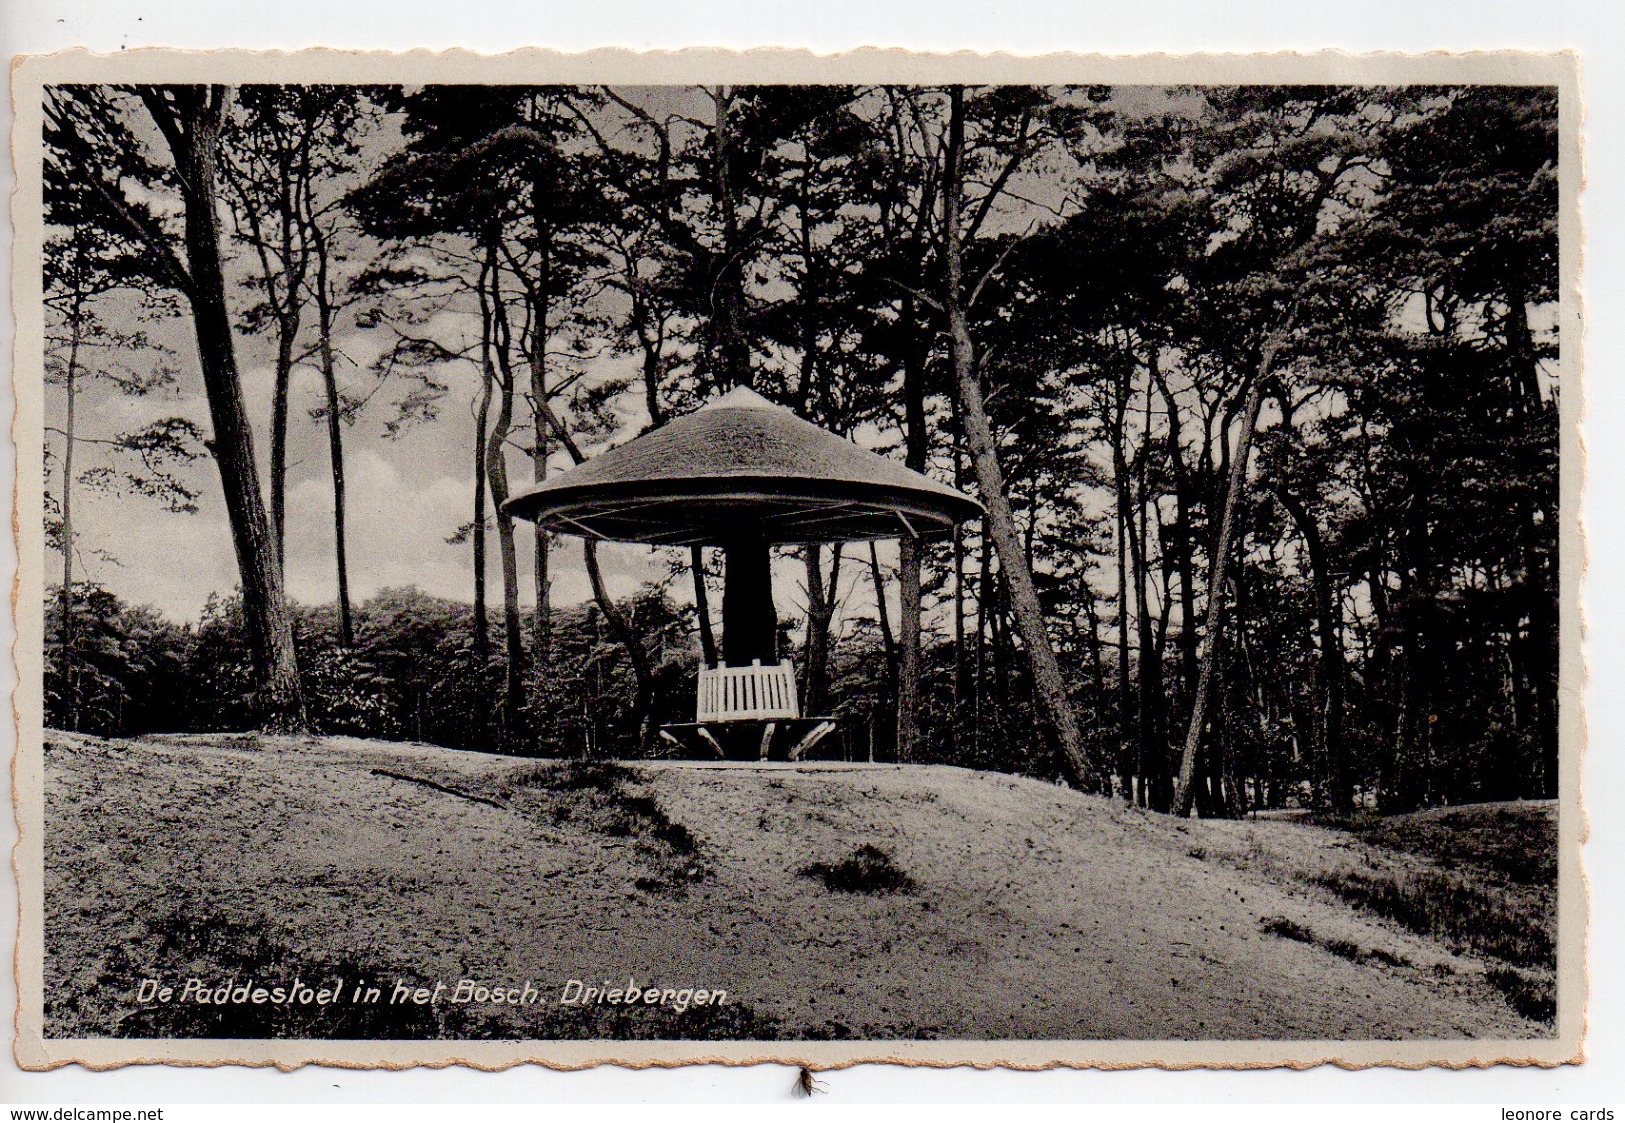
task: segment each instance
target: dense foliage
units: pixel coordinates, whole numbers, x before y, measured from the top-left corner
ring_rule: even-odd
[[[356,643],[343,645],[335,606],[294,607],[295,639],[307,696],[317,728],[324,733],[428,742],[453,747],[485,750],[499,742],[504,668],[500,655],[476,656],[469,607],[408,588],[386,590],[355,608]],[[108,736],[148,732],[238,731],[256,728],[253,666],[238,599],[212,599],[198,624],[174,624],[150,609],[130,608],[104,589],[80,588],[82,614],[70,649],[64,652],[59,617],[47,617],[45,687],[47,724]],[[630,671],[622,648],[609,640],[597,607],[585,604],[554,614],[555,662],[535,685],[523,735],[526,754],[574,757],[622,756],[636,742],[638,719],[631,709]],[[657,711],[663,722],[690,718],[695,657],[689,646],[690,615],[655,593],[623,606],[650,645],[659,645]],[[78,700],[77,714],[68,713],[69,674]]]

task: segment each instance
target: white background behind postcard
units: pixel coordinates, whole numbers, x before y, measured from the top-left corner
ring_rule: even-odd
[[[561,48],[790,45],[828,52],[867,44],[933,50],[1176,52],[1342,48],[1350,50],[1578,49],[1585,102],[1584,157],[1588,188],[1582,198],[1588,399],[1584,435],[1589,454],[1584,521],[1592,558],[1583,594],[1588,633],[1590,747],[1583,776],[1593,827],[1585,861],[1593,890],[1589,1064],[1553,1071],[1225,1073],[981,1073],[872,1067],[828,1075],[831,1102],[871,1099],[1161,1101],[1620,1102],[1625,1096],[1625,1017],[1622,1013],[1625,825],[1613,806],[1625,784],[1619,748],[1625,737],[1625,524],[1625,382],[1617,372],[1625,349],[1625,96],[1625,15],[1604,0],[1585,2],[1419,4],[1413,0],[1351,4],[1136,1],[1115,4],[872,0],[716,0],[703,4],[596,0],[591,5],[476,2],[281,0],[273,4],[142,3],[137,0],[8,0],[0,6],[0,45],[6,56],[78,45],[109,51],[133,46],[394,49],[453,45],[494,52],[527,45]],[[458,1070],[399,1074],[308,1070],[297,1072],[132,1068],[113,1073],[19,1073],[6,1050],[0,1065],[0,1101],[71,1103],[219,1101],[722,1100],[783,1099],[791,1081],[784,1068],[559,1074],[527,1067],[496,1075]],[[15,886],[3,884],[3,955],[10,961],[15,933]],[[9,1039],[15,989],[9,971],[0,972],[0,1000]],[[9,443],[0,461],[0,490],[10,494],[13,472]],[[0,271],[0,302],[10,339],[8,271]],[[0,642],[10,651],[12,621],[4,615]],[[7,811],[4,842],[8,854],[16,831]],[[5,690],[17,681],[7,659]],[[12,189],[8,162],[0,191]],[[6,539],[7,573],[16,562]],[[15,737],[3,730],[8,758]]]

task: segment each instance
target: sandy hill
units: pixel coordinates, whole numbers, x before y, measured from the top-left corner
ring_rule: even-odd
[[[1523,1038],[1551,1033],[1539,995],[1550,970],[1513,967],[1519,954],[1425,930],[1367,887],[1449,883],[1530,912],[1539,944],[1544,896],[1469,865],[1294,822],[1179,822],[1029,779],[946,767],[547,763],[378,741],[172,735],[117,742],[52,732],[46,750],[46,1031],[53,1035],[957,1037],[1114,1038]],[[135,992],[144,979],[367,984],[534,986],[541,1000],[526,1004],[208,1006],[142,1003]],[[630,978],[641,988],[725,990],[726,1004],[687,1008],[560,1005],[569,979],[618,989]]]

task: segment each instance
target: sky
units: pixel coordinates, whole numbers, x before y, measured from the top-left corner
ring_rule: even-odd
[[[467,364],[442,371],[451,384],[437,420],[414,426],[394,441],[382,438],[388,394],[381,393],[345,432],[351,596],[358,603],[384,589],[412,585],[434,595],[472,601],[472,546],[446,542],[470,519],[476,370]],[[230,591],[237,583],[237,569],[215,465],[207,456],[178,473],[199,492],[197,513],[171,513],[154,500],[79,487],[74,494],[78,573],[134,602],[150,604],[176,620],[197,620],[210,594]],[[300,603],[327,603],[336,598],[332,482],[325,427],[307,414],[321,399],[320,375],[307,365],[295,370],[291,392],[287,494],[287,582],[289,594]],[[175,388],[138,400],[103,388],[80,396],[75,427],[84,438],[105,439],[169,414],[190,418],[208,432],[208,408],[187,339],[176,337],[178,376]],[[611,593],[620,597],[664,573],[664,562],[646,548],[609,546],[600,551]],[[263,477],[267,472],[273,369],[268,363],[244,362],[242,382]],[[590,598],[576,543],[565,541],[559,549],[577,563],[557,566],[555,596],[561,605]],[[379,343],[370,333],[353,332],[339,341],[339,347],[366,364]],[[89,466],[107,459],[105,450],[80,444],[79,463]],[[59,426],[63,393],[54,387],[47,400]],[[520,534],[521,565],[531,565],[531,535]],[[489,575],[492,588],[501,589],[493,538]],[[252,340],[239,353],[249,360],[260,347]],[[352,380],[365,388],[372,379],[352,370]],[[529,583],[521,583],[524,603],[533,602]],[[60,580],[60,558],[48,569]]]

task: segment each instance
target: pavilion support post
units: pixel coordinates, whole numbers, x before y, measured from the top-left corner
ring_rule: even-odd
[[[749,666],[754,659],[766,665],[776,663],[777,618],[772,599],[770,548],[763,537],[739,537],[724,543],[725,567],[725,584],[723,602],[723,660],[727,666]]]

